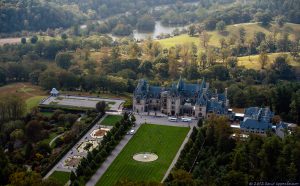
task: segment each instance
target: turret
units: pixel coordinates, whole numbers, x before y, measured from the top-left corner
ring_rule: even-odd
[[[181,77],[181,75],[177,85],[177,90],[180,91],[184,89],[184,83]]]
[[[218,91],[219,90],[215,89],[215,98],[217,102],[218,100]]]

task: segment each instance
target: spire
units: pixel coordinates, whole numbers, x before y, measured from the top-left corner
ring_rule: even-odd
[[[205,78],[204,76],[201,84],[201,88],[205,88],[206,85]]]
[[[183,90],[184,86],[184,83],[181,76],[180,77],[180,78],[177,85],[177,89],[179,90]]]

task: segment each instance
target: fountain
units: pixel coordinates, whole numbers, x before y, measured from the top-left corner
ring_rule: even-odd
[[[154,161],[158,159],[158,155],[157,155],[154,153],[146,152],[142,152],[144,153],[138,153],[133,155],[133,159],[137,161],[144,162],[150,162]]]

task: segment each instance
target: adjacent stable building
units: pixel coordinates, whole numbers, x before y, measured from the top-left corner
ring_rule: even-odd
[[[267,131],[271,131],[272,129],[272,124],[271,120],[274,115],[273,112],[271,112],[269,108],[250,107],[250,108],[245,109],[244,117],[243,121],[240,122],[240,126],[241,132],[251,133],[262,134],[266,134]]]
[[[227,89],[225,89],[225,92],[220,94],[216,90],[213,92],[209,90],[209,84],[203,79],[201,83],[195,84],[190,84],[186,83],[180,78],[178,82],[173,84],[169,87],[165,87],[153,86],[149,85],[147,81],[142,79],[139,82],[134,92],[133,101],[133,111],[141,113],[142,112],[158,111],[164,114],[169,115],[175,116],[186,115],[197,117],[209,117],[209,115],[213,113],[219,115],[227,115],[228,112],[229,102],[227,98]]]

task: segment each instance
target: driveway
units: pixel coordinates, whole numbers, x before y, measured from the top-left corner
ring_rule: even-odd
[[[143,123],[156,124],[170,126],[187,127],[191,127],[197,126],[197,120],[194,119],[189,122],[182,122],[179,118],[177,122],[175,122],[169,121],[167,116],[158,116],[150,115],[150,116],[143,114],[135,114],[137,124],[138,123]]]

